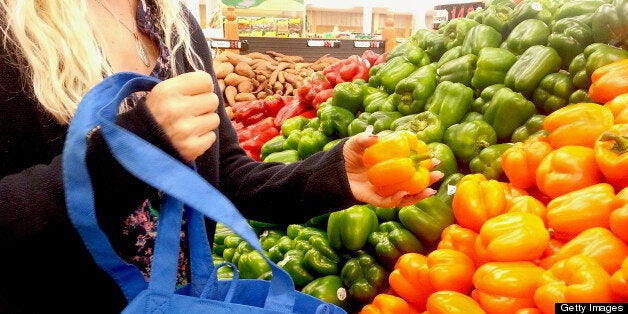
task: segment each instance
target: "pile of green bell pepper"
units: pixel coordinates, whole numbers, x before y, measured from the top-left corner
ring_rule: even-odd
[[[376,230],[379,222],[376,214],[371,205],[355,205],[345,209],[334,212],[329,216],[327,228],[327,234],[331,245],[334,249],[341,250],[356,251],[362,249],[367,242],[369,234]]]

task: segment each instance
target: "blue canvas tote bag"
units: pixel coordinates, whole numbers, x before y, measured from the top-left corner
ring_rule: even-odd
[[[129,72],[121,72],[108,77],[88,92],[81,102],[69,127],[63,154],[63,172],[67,209],[70,219],[96,263],[112,277],[126,297],[128,304],[123,313],[253,313],[347,313],[341,308],[296,290],[291,276],[263,254],[259,239],[245,219],[230,201],[197,173],[192,165],[184,164],[133,134],[118,126],[113,122],[117,114],[119,105],[126,96],[138,91],[148,91],[160,81],[151,77]],[[150,280],[146,280],[136,266],[127,263],[116,254],[109,240],[98,224],[95,211],[94,194],[85,160],[88,133],[96,127],[100,128],[106,142],[117,161],[130,173],[164,193],[151,268]],[[224,224],[246,241],[265,258],[272,270],[272,280],[239,279],[235,265],[227,263],[223,266],[235,268],[233,280],[217,280],[216,270],[224,264],[214,267],[208,238],[205,232],[204,217]],[[191,282],[181,288],[176,288],[176,281],[181,227],[185,213],[190,251]]]

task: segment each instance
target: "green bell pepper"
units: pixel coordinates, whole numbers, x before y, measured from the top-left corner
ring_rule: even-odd
[[[267,262],[258,251],[252,250],[250,252],[242,253],[238,261],[237,265],[239,273],[239,277],[243,279],[262,279],[266,280],[271,278],[267,277],[271,274],[271,269]]]
[[[367,119],[368,125],[373,125],[373,134],[377,134],[385,130],[390,130],[391,123],[397,119],[402,117],[402,113],[395,111],[387,112],[389,111],[376,111],[369,115]]]
[[[292,163],[300,160],[299,154],[297,150],[295,149],[288,149],[290,150],[285,150],[271,153],[262,160],[265,162],[280,162],[286,164]]]
[[[460,83],[466,86],[471,86],[471,80],[474,74],[476,68],[477,58],[476,54],[467,54],[460,57],[444,63],[437,69],[438,81],[440,83],[447,81],[456,83]]]
[[[420,47],[419,44],[415,38],[411,37],[406,40],[396,45],[391,49],[386,57],[386,62],[390,61],[391,60],[396,57],[403,56],[407,56],[407,54],[411,51],[413,51]]]
[[[457,185],[461,178],[466,175],[462,173],[453,173],[443,179],[439,186],[436,194],[434,195],[449,206],[452,206],[453,199],[456,189]]]
[[[485,8],[485,12],[481,23],[492,27],[496,30],[502,35],[502,39],[507,37],[510,30],[508,23],[509,16],[512,14],[514,6],[512,7],[505,5],[493,5]]]
[[[369,86],[363,100],[364,112],[371,112],[379,111],[383,102],[385,102],[389,95],[388,93],[382,90]],[[370,88],[374,89],[374,91],[370,91]]]
[[[584,102],[593,102],[589,95],[588,90],[589,89],[577,89],[570,95],[569,99],[569,103],[572,104]]]
[[[439,160],[439,164],[434,167],[431,171],[441,171],[444,175],[444,177],[448,177],[450,175],[459,171],[458,163],[454,154],[450,147],[440,142],[432,142],[427,145],[431,153]]]
[[[579,54],[583,52],[585,48],[593,42],[593,34],[590,26],[583,22],[575,18],[565,18],[554,22],[551,28],[551,33],[548,37],[547,42],[547,46],[554,48],[561,57],[562,59],[561,69],[567,70],[572,60]],[[571,3],[579,3],[577,2],[568,2]]]
[[[571,95],[575,90],[571,77],[569,74],[562,72],[555,72],[549,74],[543,78],[535,90],[533,94],[532,100],[538,109],[547,114],[551,113],[569,104],[569,99]]]
[[[321,131],[310,128],[307,128],[302,130],[293,130],[283,143],[284,150],[297,150],[300,159],[304,159],[322,150],[325,144],[329,142],[328,137]]]
[[[484,0],[484,5],[485,9],[487,9],[493,7],[499,7],[503,6],[511,8],[511,9],[515,7],[516,4],[514,0]]]
[[[490,124],[494,130],[498,140],[506,140],[510,139],[513,131],[518,127],[522,125],[533,115],[537,113],[535,105],[521,94],[514,91],[507,87],[500,88],[487,104],[484,113],[484,120]]]
[[[363,111],[363,104],[365,93],[365,85],[362,85],[351,82],[344,82],[336,84],[333,89],[331,104],[334,106],[342,108],[347,110],[355,115],[359,112]]]
[[[304,262],[307,268],[313,271],[319,275],[330,275],[337,274],[339,269],[340,258],[333,248],[331,247],[327,236],[319,234],[311,235],[308,240],[310,247],[305,253],[304,258]]]
[[[568,1],[561,5],[555,12],[552,19],[556,22],[559,22],[564,19],[582,15],[587,14],[593,13],[605,2],[601,0],[581,0],[577,1]]]
[[[479,24],[476,20],[460,17],[459,18],[455,18],[447,22],[439,31],[444,34],[445,47],[449,50],[457,46],[461,46],[467,33],[471,30],[470,29]]]
[[[481,151],[478,156],[474,157],[469,163],[469,168],[472,173],[479,173],[484,175],[487,179],[499,180],[497,181],[505,182],[507,178],[506,178],[501,165],[502,156],[505,151],[513,145],[512,143],[502,143],[489,146]]]
[[[345,249],[351,251],[359,250],[366,244],[369,234],[377,229],[378,221],[376,214],[368,205],[355,205],[345,209],[331,213],[328,221],[327,232],[332,247],[338,250]]]
[[[234,274],[234,270],[231,265],[226,264],[228,265],[223,265],[216,270],[216,275],[218,280],[229,280],[233,279]],[[214,254],[212,254],[213,266],[217,267],[221,264],[226,262],[222,256]],[[232,266],[237,268],[237,266]]]
[[[302,287],[313,281],[316,277],[309,271],[305,265],[304,258],[305,254],[303,251],[296,249],[291,249],[286,252],[283,259],[276,264],[286,271],[292,278],[296,287]]]
[[[382,90],[381,93],[370,95],[365,98],[364,111],[371,113],[377,111],[397,111],[395,103],[394,94],[389,94]]]
[[[399,207],[393,207],[389,208],[383,207],[374,207],[374,210],[378,218],[378,221],[384,222],[387,221],[397,221],[398,219],[398,215]]]
[[[476,89],[482,90],[487,87],[494,84],[503,84],[507,72],[514,63],[516,62],[517,58],[513,53],[506,49],[490,47],[486,47],[479,52],[476,64],[476,68],[470,82],[472,87]]]
[[[611,2],[603,4],[594,12],[591,25],[594,36],[595,42],[605,43],[628,50],[628,1],[624,0],[615,0]]]
[[[377,75],[382,68],[387,62],[383,62],[372,66],[370,70],[369,71],[369,78],[367,82],[367,85],[371,87],[377,87],[381,86],[381,81],[378,75]]]
[[[277,263],[283,259],[285,255],[289,250],[293,249],[293,239],[286,235],[279,238],[275,243],[275,244],[268,249],[268,256],[273,262]]]
[[[508,24],[511,31],[518,25],[529,19],[534,19],[542,21],[548,25],[551,21],[552,17],[552,13],[549,9],[551,6],[545,5],[539,1],[535,0],[522,0],[513,8],[513,12],[509,15]],[[551,2],[556,2],[558,1],[548,0]]]
[[[440,67],[445,63],[458,58],[464,55],[462,52],[462,46],[457,46],[455,47],[450,49],[445,52],[437,62],[436,64],[436,68]]]
[[[442,230],[455,222],[455,219],[452,208],[439,198],[435,196],[430,196],[412,205],[402,207],[399,212],[399,219],[403,226],[414,234],[418,238],[425,248],[429,250],[434,248],[440,240]]]
[[[491,125],[488,122],[480,120],[475,120],[477,121],[465,122],[453,125],[446,129],[444,136],[444,144],[448,145],[451,148],[459,162],[466,164],[474,157],[478,155],[481,150],[489,146],[497,143],[497,136],[495,131]]]
[[[267,156],[271,154],[272,153],[284,151],[284,150],[283,146],[286,139],[286,137],[282,135],[277,135],[264,143],[261,148],[260,158],[261,160],[265,160]]]
[[[583,52],[575,57],[570,64],[569,68],[569,72],[571,76],[575,87],[579,89],[588,89],[591,84],[591,75],[596,69],[612,62],[627,58],[628,58],[628,50],[611,46],[603,43],[593,43],[586,47]]]
[[[342,279],[337,275],[326,275],[328,276],[318,277],[303,287],[301,291],[302,292],[317,298],[327,303],[334,304],[342,308],[348,307],[347,291],[342,282]]]
[[[224,240],[226,236],[232,234],[236,234],[222,223],[217,223],[214,234],[212,248],[212,254],[218,255],[222,257],[223,252],[226,247]]]
[[[361,304],[366,304],[372,301],[375,296],[383,291],[387,285],[387,271],[380,265],[376,261],[372,256],[364,252],[359,252],[357,257],[349,259],[342,268],[340,275],[344,285],[349,288],[349,295],[351,299]]]
[[[445,45],[444,34],[434,32],[425,28],[419,28],[412,36],[417,43],[419,47],[423,49],[428,55],[430,60],[438,60],[447,49],[446,49]]]
[[[243,242],[243,239],[238,235],[234,233],[226,235],[223,241],[224,247],[222,255],[225,260],[234,264],[237,265],[237,261],[234,261],[234,257],[240,254],[236,251],[238,250],[238,245]]]
[[[471,106],[471,111],[483,114],[486,108],[486,105],[492,98],[497,91],[506,86],[503,84],[493,84],[482,89],[479,96],[475,98]]]
[[[535,45],[527,49],[512,66],[508,71],[504,80],[505,85],[515,91],[522,93],[525,97],[530,98],[532,94],[544,77],[550,73],[557,72],[560,68],[562,60],[554,48],[539,45]]]
[[[502,42],[502,37],[501,33],[492,27],[484,24],[480,24],[471,28],[468,33],[465,37],[462,44],[462,54],[471,54],[478,55],[481,49],[487,47],[494,47],[496,48],[500,46]]]
[[[436,88],[437,80],[436,68],[432,65],[425,65],[414,72],[407,77],[399,81],[396,86],[393,95],[393,102],[398,112],[399,112],[403,115],[408,115],[420,112],[424,110],[425,104]]]
[[[461,121],[462,122],[466,122],[478,120],[483,120],[483,114],[478,112],[472,111],[470,111],[465,115]]]
[[[393,58],[383,64],[382,68],[378,71],[376,75],[381,83],[381,87],[388,93],[390,94],[394,93],[397,83],[415,71],[418,67],[411,62],[407,60],[404,56],[399,56],[394,58]]]
[[[362,132],[364,132],[369,125],[367,120],[371,113],[365,112],[361,114],[349,124],[347,128],[348,136],[353,136]]]
[[[300,116],[296,116],[286,119],[281,125],[281,135],[284,137],[288,137],[292,132],[293,131],[299,131],[304,129],[308,124],[310,122],[308,118],[298,115]]]
[[[325,236],[327,234],[321,229],[312,227],[308,227],[300,224],[289,224],[286,230],[286,235],[292,239],[302,239],[307,240],[313,235],[321,235]]]
[[[286,236],[286,232],[276,229],[266,229],[261,232],[259,236],[259,240],[261,245],[262,245],[262,250],[267,251],[269,251],[272,247],[276,245],[280,238]],[[251,223],[251,220],[248,222]]]
[[[297,150],[300,158],[304,159],[318,152],[322,151],[324,146],[329,142],[329,138],[321,131],[313,129],[308,128],[301,131],[301,137],[299,141]]]
[[[543,21],[536,19],[527,19],[516,25],[512,30],[501,47],[510,51],[516,55],[521,55],[529,48],[536,45],[546,45],[551,31],[550,27]]]
[[[402,254],[409,253],[418,253],[423,254],[425,251],[421,243],[414,234],[405,228],[400,222],[394,221],[387,221],[380,224],[377,231],[373,232],[369,235],[368,242],[377,260],[389,269],[393,268],[395,263]]]
[[[515,129],[512,134],[511,139],[511,143],[521,142],[525,141],[529,137],[538,135],[547,136],[548,132],[544,128],[544,121],[546,116],[542,114],[535,114],[528,119],[525,124]]]
[[[339,138],[338,139],[332,140],[326,144],[325,145],[323,148],[323,151],[328,151],[330,150],[343,139]]]
[[[355,118],[354,114],[348,110],[337,106],[329,105],[321,105],[317,111],[317,116],[320,121],[320,128],[323,132],[323,133],[329,137],[342,138],[347,137],[348,134],[347,127]]]
[[[441,141],[444,134],[445,128],[440,119],[437,115],[429,111],[424,111],[420,113],[412,115],[412,119],[407,120],[407,122],[401,124],[394,129],[395,131],[402,130],[406,130],[410,131],[416,135],[418,139],[426,143],[439,142]]]
[[[442,124],[446,128],[461,121],[464,116],[469,111],[474,100],[473,93],[473,89],[461,83],[456,83],[448,81],[443,81],[438,84],[433,95],[428,100],[425,107],[425,111],[430,111],[438,116]]]

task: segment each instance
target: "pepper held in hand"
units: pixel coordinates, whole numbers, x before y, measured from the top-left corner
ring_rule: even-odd
[[[389,135],[379,138],[378,142],[372,146],[366,149],[363,155],[363,164],[368,168],[367,175],[368,179],[376,188],[376,192],[380,195],[385,197],[393,195],[398,192],[404,191],[410,194],[415,194],[421,192],[430,185],[430,172],[428,168],[431,167],[431,154],[426,144],[418,139],[412,132],[406,131],[395,131]]]

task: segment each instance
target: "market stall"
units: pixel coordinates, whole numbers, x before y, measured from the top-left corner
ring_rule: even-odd
[[[431,186],[437,193],[411,205],[394,208],[379,208],[368,204],[358,205],[321,217],[312,217],[308,224],[283,226],[250,221],[269,257],[289,272],[300,290],[356,313],[562,313],[555,303],[595,303],[612,312],[625,312],[628,293],[628,153],[625,139],[628,135],[628,36],[624,14],[628,1],[528,1],[492,0],[440,23],[438,30],[419,29],[388,52],[372,46],[346,52],[348,56],[325,56],[330,51],[359,42],[338,40],[340,46],[322,45],[327,50],[279,50],[280,44],[238,54],[218,54],[214,65],[231,69],[222,76],[222,80],[244,62],[252,69],[238,74],[242,81],[251,73],[251,100],[232,102],[233,123],[241,136],[241,144],[253,158],[266,162],[293,163],[330,148],[342,139],[369,130],[378,135],[380,141],[366,151],[364,158],[371,182],[385,196],[401,190],[414,194],[428,186],[429,171],[440,170],[445,177]],[[250,251],[225,227],[217,231],[213,254],[247,270],[251,278],[264,278],[268,269],[251,257],[241,258]],[[277,93],[258,88],[266,82],[277,83],[284,76]],[[294,39],[294,43],[307,43],[309,39]],[[286,93],[286,80],[292,89]],[[432,165],[432,156],[440,161]]]

